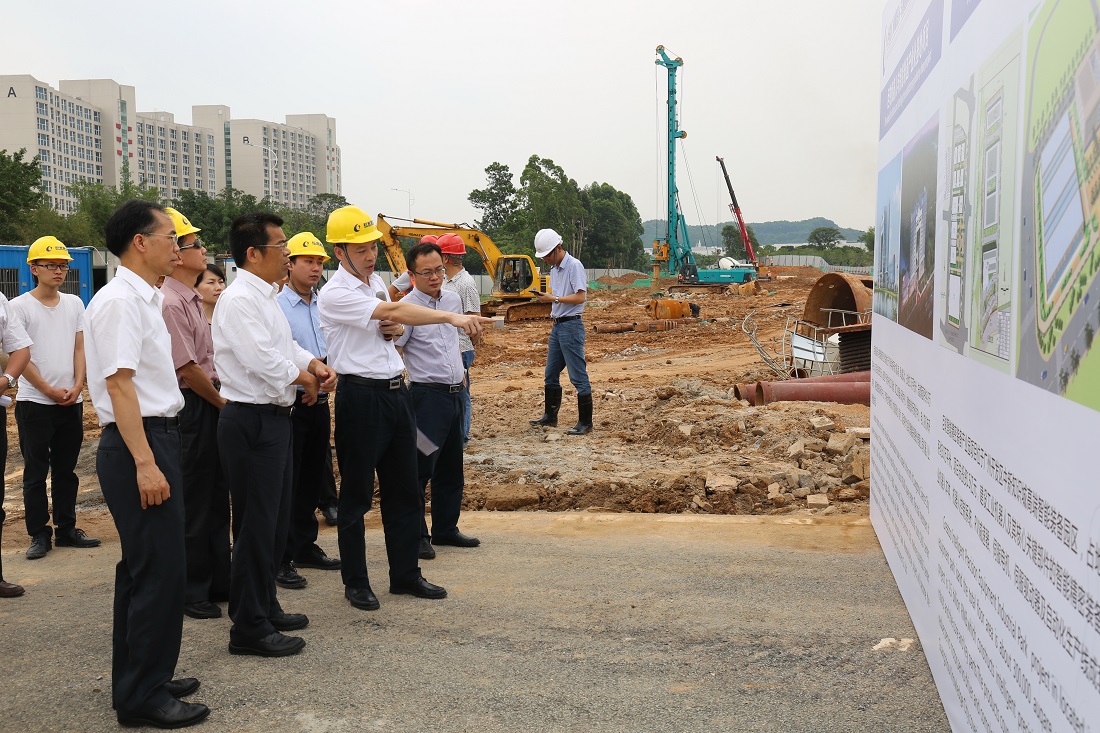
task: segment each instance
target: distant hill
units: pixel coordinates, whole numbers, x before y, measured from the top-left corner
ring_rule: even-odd
[[[788,221],[778,221],[757,223],[747,222],[753,229],[761,244],[789,244],[806,242],[810,232],[819,227],[836,227],[848,241],[855,241],[863,232],[855,229],[840,227],[831,220],[821,217],[816,217],[811,219],[796,222]],[[736,222],[726,221],[712,227],[696,226],[689,226],[688,231],[692,244],[705,243],[711,246],[721,246],[721,229],[730,223],[736,226]],[[644,223],[643,241],[649,248],[656,237],[658,221],[649,220]],[[662,235],[665,233],[666,221],[659,222]]]

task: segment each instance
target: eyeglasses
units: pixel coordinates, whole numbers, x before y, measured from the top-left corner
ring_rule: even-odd
[[[446,271],[444,267],[440,267],[431,270],[417,271],[413,271],[415,275],[426,278],[438,277],[442,277]]]
[[[197,239],[193,243],[186,245],[179,245],[179,248],[181,251],[195,248],[205,247],[204,243],[201,240]]]
[[[70,266],[66,264],[50,263],[35,263],[35,267],[41,267],[51,272],[69,272]]]
[[[167,233],[157,233],[143,233],[143,236],[158,236],[167,237],[172,239],[174,243],[178,244],[178,236],[174,233],[169,234]]]

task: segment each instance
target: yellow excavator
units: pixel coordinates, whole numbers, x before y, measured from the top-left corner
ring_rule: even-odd
[[[463,225],[416,219],[405,219],[379,214],[376,219],[377,228],[384,234],[380,241],[392,271],[397,275],[408,269],[399,237],[405,237],[417,241],[425,235],[438,236],[452,232],[461,237],[466,247],[475,251],[481,258],[486,271],[493,279],[492,299],[481,304],[482,315],[492,317],[503,312],[506,322],[549,318],[551,304],[536,302],[534,293],[539,292],[550,292],[548,276],[541,275],[532,258],[522,254],[503,254],[485,233]],[[395,225],[390,222],[408,222],[408,225]]]

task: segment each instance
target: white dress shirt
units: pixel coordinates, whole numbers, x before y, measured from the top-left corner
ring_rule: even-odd
[[[212,332],[215,354],[215,368],[221,380],[221,396],[229,401],[256,404],[294,405],[296,391],[294,381],[298,378],[299,370],[306,371],[314,356],[294,343],[288,321],[276,301],[278,286],[267,282],[242,268],[238,270],[236,277],[218,299],[213,315]]]
[[[389,300],[385,283],[376,273],[372,273],[368,283],[364,283],[349,273],[341,266],[318,294],[318,307],[321,326],[329,352],[329,364],[338,374],[377,379],[389,379],[402,373],[404,365],[394,346],[394,342],[384,340],[379,321],[370,319],[380,300],[376,294],[381,293],[384,300]]]
[[[96,293],[85,312],[84,329],[88,389],[102,426],[116,421],[105,379],[121,369],[134,369],[133,383],[138,399],[142,417],[173,417],[183,408],[184,398],[178,387],[172,358],[171,339],[161,314],[162,293],[126,267],[119,267],[114,278]]]

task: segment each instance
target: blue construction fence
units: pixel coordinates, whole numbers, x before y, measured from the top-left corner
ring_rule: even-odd
[[[29,246],[13,245],[0,245],[0,290],[9,300],[34,288],[35,284],[27,259]],[[62,292],[77,295],[87,306],[93,294],[93,249],[72,247],[68,250],[73,259],[66,279],[61,288]]]

